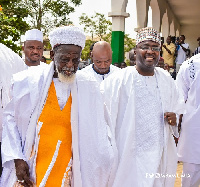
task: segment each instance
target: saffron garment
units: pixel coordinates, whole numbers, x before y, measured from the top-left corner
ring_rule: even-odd
[[[53,81],[50,86],[47,99],[41,114],[38,121],[39,128],[41,128],[39,132],[39,144],[36,163],[36,169],[37,187],[41,184],[48,186],[60,186],[64,185],[64,181],[70,185],[71,178],[72,156],[71,145],[72,143],[71,124],[70,120],[71,110],[72,97],[70,96],[63,110],[60,110],[60,106],[59,106]],[[53,156],[56,154],[57,152],[57,156]]]
[[[37,124],[44,105],[53,79],[60,108],[62,111],[64,100],[68,98],[66,97],[61,98],[64,92],[70,95],[69,90],[70,89],[72,99],[71,110],[71,123],[72,141],[73,163],[73,170],[72,187],[107,187],[109,177],[112,165],[113,157],[113,148],[110,143],[109,132],[103,116],[103,108],[101,94],[96,82],[89,77],[87,73],[80,71],[76,72],[75,79],[70,83],[68,83],[68,89],[64,89],[57,93],[57,86],[60,87],[53,78],[54,70],[54,61],[50,65],[31,67],[25,71],[17,74],[13,77],[13,81],[11,93],[13,97],[11,101],[7,106],[5,110],[3,128],[2,151],[2,160],[4,168],[0,186],[7,187],[12,187],[17,180],[14,163],[14,159],[22,159],[26,161],[29,167],[30,174],[30,178],[35,184],[37,180],[36,175],[36,159],[39,141]]]

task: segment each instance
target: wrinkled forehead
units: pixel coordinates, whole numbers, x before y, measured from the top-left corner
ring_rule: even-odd
[[[63,44],[59,45],[54,48],[54,52],[57,54],[58,53],[67,53],[80,54],[82,50],[80,46],[75,45],[71,44],[67,45],[69,44]]]

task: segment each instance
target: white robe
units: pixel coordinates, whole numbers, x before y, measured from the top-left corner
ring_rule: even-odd
[[[80,72],[76,74],[76,78],[71,87],[72,100],[71,115],[72,139],[73,163],[73,186],[77,187],[86,186],[90,187],[106,186],[112,162],[112,148],[108,139],[106,124],[105,124],[103,116],[103,108],[101,100],[101,95],[98,88],[94,82],[87,81],[87,75]],[[36,133],[36,125],[46,98],[53,77],[54,69],[54,65],[52,62],[49,66],[31,67],[27,70],[14,75],[14,83],[12,87],[13,97],[6,109],[5,114],[3,130],[2,153],[3,165],[5,168],[2,175],[2,186],[9,187],[17,180],[16,177],[14,163],[14,159],[24,159],[28,164],[30,169],[31,179],[35,182],[36,180],[34,164],[36,160],[36,155],[30,159],[33,144],[34,146],[34,151],[37,152],[38,139]],[[92,109],[92,113],[88,111]]]
[[[87,73],[89,77],[90,76],[93,77],[99,84],[105,79],[113,73],[113,72],[118,71],[121,69],[111,64],[110,66],[110,70],[109,73],[103,75],[99,74],[98,73],[94,71],[93,66],[93,64],[91,64],[87,66],[80,71]]]
[[[0,140],[1,142],[2,134],[2,126],[3,110],[9,101],[10,101],[9,92],[10,87],[11,83],[11,79],[13,74],[23,70],[26,68],[25,65],[25,64],[21,57],[6,46],[0,43],[0,97],[1,101],[0,112]]]
[[[186,113],[183,115],[181,127],[181,131],[178,146],[178,157],[180,161],[196,164],[200,164],[200,148],[199,150],[200,144],[200,100],[200,54],[197,54],[190,59],[184,62],[181,67],[177,76],[176,82],[178,87],[182,93],[186,102]]]
[[[108,186],[117,187],[125,186],[128,187],[149,187],[153,186],[160,187],[162,186],[169,187],[174,185],[175,177],[164,176],[154,180],[159,175],[176,174],[177,159],[175,143],[172,134],[177,134],[177,126],[173,127],[168,124],[163,118],[165,112],[173,112],[177,114],[183,113],[184,104],[183,99],[178,93],[173,79],[171,77],[165,70],[158,68],[155,69],[155,74],[157,81],[161,103],[162,110],[158,112],[162,113],[161,125],[163,128],[161,135],[163,131],[163,138],[162,140],[163,144],[157,141],[158,146],[153,144],[157,142],[146,138],[149,134],[145,130],[145,125],[148,125],[155,121],[154,119],[155,110],[154,106],[151,106],[151,100],[148,107],[148,95],[144,82],[134,66],[125,68],[119,72],[113,74],[101,83],[101,90],[103,94],[105,105],[105,117],[110,127],[111,132],[110,135],[112,145],[114,150],[115,158],[110,177],[109,184]],[[146,103],[143,107],[144,113],[147,107],[153,111],[149,114],[144,114],[145,120],[146,120],[142,128],[138,127],[139,122],[137,117],[139,112],[136,110],[140,110],[140,114],[142,114],[142,109],[137,109],[137,99],[141,100],[141,104]],[[143,146],[138,138],[147,139]],[[142,98],[145,94],[147,98]],[[159,143],[161,146],[159,151]],[[144,119],[141,116],[140,120]],[[153,158],[155,154],[157,157]],[[137,151],[140,149],[141,147],[141,151]],[[155,148],[158,149],[156,152]]]

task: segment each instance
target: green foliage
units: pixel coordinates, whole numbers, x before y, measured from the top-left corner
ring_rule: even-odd
[[[89,17],[84,13],[79,17],[80,22],[78,22],[82,25],[84,25],[84,31],[87,33],[91,34],[92,41],[93,40],[95,35],[96,36],[100,39],[98,40],[102,40],[105,35],[108,34],[110,26],[111,26],[111,22],[110,21],[106,19],[104,14],[97,13],[93,16]]]
[[[74,7],[81,4],[81,0],[58,0],[60,1],[54,0],[0,0],[0,4],[3,9],[0,13],[0,21],[1,25],[0,34],[0,42],[6,45],[16,52],[21,51],[20,42],[20,38],[28,29],[32,28],[36,28],[43,31],[44,35],[53,27],[56,27],[62,25],[68,25],[72,23],[68,17],[69,13],[74,12]]]
[[[79,17],[79,23],[82,25],[84,25],[84,30],[85,32],[90,34],[91,36],[91,40],[86,40],[86,44],[84,49],[83,49],[81,58],[84,60],[86,60],[90,58],[90,47],[94,41],[93,41],[95,36],[96,38],[97,36],[98,40],[103,40],[108,42],[111,43],[111,38],[112,34],[111,27],[111,22],[105,18],[105,17],[103,14],[97,13],[93,16],[90,17],[84,13]],[[124,52],[128,52],[133,48],[135,47],[135,40],[131,38],[130,38],[128,34],[125,34],[124,39]]]
[[[89,59],[90,57],[90,47],[95,41],[90,40],[86,40],[85,45],[85,47],[82,51],[81,59],[85,61]]]
[[[26,4],[26,6],[29,11],[29,16],[27,20],[30,24],[33,27],[43,31],[44,35],[45,34],[53,27],[57,27],[63,25],[68,25],[73,23],[69,20],[69,19],[68,15],[76,10],[75,9],[74,7],[79,5],[81,4],[81,0],[71,0],[70,2],[65,0],[58,0],[60,1],[54,0],[23,0]]]
[[[0,34],[0,42],[4,44],[10,48],[14,51],[19,53],[21,50],[20,43],[19,43],[21,35],[25,33],[25,31],[29,29],[29,25],[24,21],[24,18],[28,16],[28,12],[26,8],[25,9],[22,2],[18,0],[9,1],[7,0],[0,0],[0,4],[2,7],[2,11],[0,11],[0,21],[1,25]]]
[[[128,34],[125,34],[124,37],[124,52],[128,52],[133,48],[137,45],[136,44],[135,39],[130,38]]]

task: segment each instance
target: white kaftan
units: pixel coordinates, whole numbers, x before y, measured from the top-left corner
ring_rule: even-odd
[[[80,71],[84,72],[88,74],[88,76],[90,76],[96,79],[96,81],[100,83],[114,72],[117,71],[118,71],[121,69],[111,64],[110,67],[110,71],[106,74],[100,74],[96,72],[93,68],[93,64],[89,64],[91,65],[87,66]]]
[[[198,54],[183,63],[181,67],[177,76],[176,82],[178,87],[182,93],[186,102],[186,113],[183,115],[181,127],[181,131],[178,146],[178,156],[179,160],[184,162],[196,164],[200,164],[200,148],[199,150],[200,144],[200,54]]]
[[[124,69],[119,72],[113,74],[101,83],[101,90],[103,94],[105,105],[105,117],[110,127],[111,133],[111,141],[115,154],[115,158],[108,186],[117,187],[125,186],[128,187],[165,187],[173,186],[176,177],[170,177],[167,175],[176,174],[177,159],[175,143],[172,134],[177,134],[177,126],[173,127],[168,124],[164,119],[164,112],[173,112],[180,115],[183,111],[183,107],[184,103],[177,91],[174,81],[166,71],[160,68],[155,68],[155,73],[153,77],[147,77],[141,76],[133,66]]]
[[[25,65],[25,64],[21,57],[6,46],[0,43],[0,97],[1,101],[0,110],[0,142],[2,138],[2,126],[3,110],[9,101],[10,101],[9,92],[10,87],[11,83],[11,79],[13,74],[23,70],[26,68]]]
[[[71,117],[72,139],[73,163],[73,180],[72,182],[74,187],[80,187],[84,186],[93,187],[106,186],[107,184],[112,162],[113,151],[108,138],[106,124],[103,117],[103,109],[99,87],[96,86],[96,82],[90,82],[87,78],[87,74],[77,72],[75,81],[70,85],[70,89],[72,97]],[[14,159],[23,159],[29,164],[31,178],[34,182],[36,181],[35,170],[35,164],[37,153],[38,139],[36,127],[38,119],[42,110],[49,88],[53,78],[54,68],[54,62],[47,66],[41,66],[31,67],[27,70],[14,75],[14,81],[12,87],[13,98],[5,110],[3,128],[2,155],[4,170],[2,176],[2,181],[1,185],[5,187],[11,187],[16,180],[14,163]],[[30,158],[32,151],[36,154]],[[57,93],[57,97],[61,94]],[[90,110],[93,112],[88,112]]]

